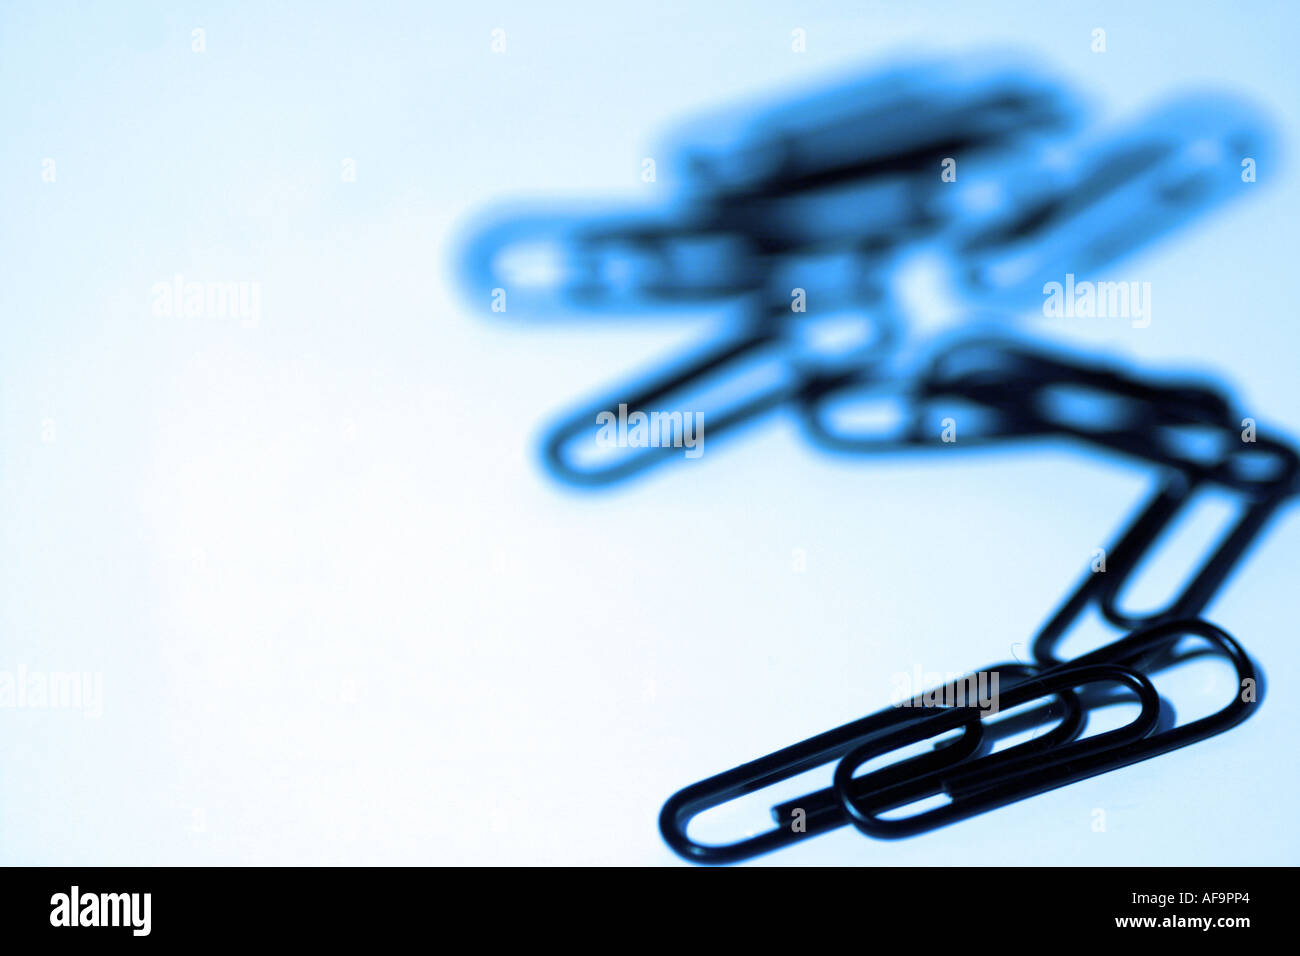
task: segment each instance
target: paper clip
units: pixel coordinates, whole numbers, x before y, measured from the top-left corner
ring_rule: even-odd
[[[807,797],[799,806],[807,812],[805,829],[791,827],[788,817],[778,816],[774,827],[758,835],[721,845],[699,843],[686,833],[691,819],[706,810],[768,787],[843,756],[865,740],[891,736],[890,732],[927,716],[931,710],[894,706],[683,788],[666,801],[660,815],[660,831],[668,845],[681,856],[695,863],[726,864],[747,859],[844,826],[849,820],[833,801],[833,793],[827,790]],[[933,751],[902,761],[890,768],[887,779],[898,784],[918,774],[960,761],[976,751],[986,739],[978,708],[963,710],[965,731],[955,740]],[[1075,737],[1084,723],[1078,698],[1065,687],[1055,695],[1063,707],[1063,717],[1049,732],[1006,752],[1026,753],[1042,750]],[[1005,664],[995,669],[1016,679],[1031,678],[1035,671],[1031,665]]]
[[[1247,160],[1258,162],[1272,151],[1268,123],[1249,103],[1217,94],[1186,95],[1160,106],[1122,130],[1091,145],[1074,146],[1083,156],[1059,169],[1046,164],[1029,178],[1019,169],[1014,176],[1036,183],[953,243],[954,266],[965,294],[978,303],[1017,306],[1042,299],[1046,282],[1063,281],[1067,270],[1081,277],[1133,251],[1243,190],[1242,164]],[[1014,194],[1016,188],[1009,184],[1003,192]]]
[[[1212,715],[1157,733],[1160,699],[1147,677],[1131,667],[1137,661],[1188,636],[1201,637],[1216,645],[1237,669],[1238,689],[1258,686],[1257,672],[1243,648],[1223,630],[1200,619],[1167,621],[1138,631],[1121,640],[1046,671],[1003,694],[1003,707],[1017,706],[1038,690],[1046,692],[1106,679],[1125,684],[1139,696],[1142,712],[1123,728],[1057,746],[1028,758],[1000,753],[913,777],[905,787],[891,786],[894,781],[852,776],[864,762],[900,746],[945,730],[949,716],[940,714],[904,728],[882,740],[864,744],[844,756],[835,773],[835,790],[845,813],[862,833],[879,838],[899,838],[915,835],[1065,785],[1138,762],[1213,736],[1249,718],[1261,697],[1237,692],[1228,704]],[[946,805],[903,818],[885,819],[880,813],[918,800],[942,792],[951,799]]]

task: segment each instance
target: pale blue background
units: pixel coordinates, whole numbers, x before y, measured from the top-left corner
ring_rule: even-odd
[[[816,454],[784,420],[702,457],[610,494],[581,495],[552,484],[534,456],[541,424],[580,398],[700,337],[699,323],[528,322],[472,312],[448,284],[454,226],[501,195],[655,197],[638,176],[661,131],[696,109],[814,81],[908,51],[1004,46],[1036,53],[1116,117],[1188,84],[1230,85],[1272,111],[1293,157],[1300,127],[1294,3],[1034,3],[98,4],[4,3],[0,28],[0,668],[102,671],[103,719],[56,711],[0,711],[0,862],[54,864],[367,862],[675,863],[654,827],[661,802],[678,787],[887,704],[896,671],[967,669],[1025,653],[1023,644],[1146,489],[1142,472],[1064,452],[862,463]],[[871,843],[844,831],[765,859],[780,864],[1300,863],[1294,820],[1300,653],[1293,614],[1300,514],[1288,510],[1211,609],[1269,671],[1272,695],[1257,717],[1224,737],[900,844]],[[1296,164],[1261,170],[1256,193],[1125,264],[1112,276],[1153,283],[1152,327],[1027,320],[1028,328],[1160,365],[1220,369],[1258,420],[1299,430],[1295,273],[1300,184]],[[260,281],[260,325],[153,317],[149,288],[179,272],[192,279]],[[1232,691],[1221,671],[1184,682],[1187,713]],[[1107,29],[1108,53],[1090,53],[1091,29]],[[342,158],[357,160],[358,182],[340,183]],[[508,53],[490,53],[494,27],[506,29]],[[191,28],[206,29],[207,52],[191,53]],[[807,53],[790,52],[793,28],[807,30]],[[57,160],[57,183],[40,181],[43,158]]]

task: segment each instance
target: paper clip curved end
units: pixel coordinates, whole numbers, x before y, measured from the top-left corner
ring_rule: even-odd
[[[539,444],[539,456],[546,471],[554,479],[573,488],[587,490],[612,487],[635,477],[664,457],[653,453],[656,449],[644,449],[637,453],[627,453],[613,457],[604,462],[583,464],[574,453],[573,445],[584,431],[596,432],[594,413],[585,411],[552,426],[544,433]]]
[[[461,225],[452,246],[449,267],[453,282],[465,303],[475,311],[487,311],[507,317],[511,314],[510,305],[524,306],[531,315],[546,303],[534,290],[525,303],[519,294],[526,290],[514,289],[503,267],[503,255],[539,232],[544,220],[537,217],[521,217],[517,211],[502,206],[475,214]],[[560,304],[557,298],[546,311],[557,309]],[[521,301],[511,302],[510,292],[515,292]]]
[[[661,837],[671,850],[687,862],[706,865],[723,865],[732,861],[727,852],[728,847],[717,847],[693,842],[686,833],[686,825],[694,814],[691,810],[691,792],[695,787],[689,786],[672,795],[664,804],[659,815],[658,824]]]
[[[507,318],[518,315],[550,317],[589,307],[608,307],[608,294],[595,277],[588,244],[623,229],[632,230],[639,224],[625,209],[617,212],[610,204],[579,200],[556,203],[518,201],[497,204],[477,212],[462,223],[453,244],[451,271],[466,300],[476,309],[486,308]]]

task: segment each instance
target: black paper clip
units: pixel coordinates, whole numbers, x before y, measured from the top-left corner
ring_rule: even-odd
[[[900,746],[948,729],[949,716],[936,715],[911,725],[880,741],[864,744],[844,756],[835,773],[835,791],[841,807],[857,829],[870,836],[886,838],[908,837],[1093,776],[1133,764],[1218,734],[1248,718],[1259,701],[1257,672],[1243,648],[1229,634],[1201,619],[1167,621],[1138,631],[1119,641],[1046,671],[1002,694],[1002,707],[1014,707],[1035,695],[1102,680],[1123,684],[1136,693],[1142,706],[1139,715],[1119,729],[1055,746],[1030,756],[1001,753],[913,776],[902,787],[871,774],[856,778],[853,773],[868,760]],[[1134,663],[1189,636],[1203,638],[1215,645],[1236,667],[1238,686],[1231,701],[1214,714],[1155,734],[1160,716],[1160,699],[1145,674],[1133,668]],[[938,793],[948,795],[949,803],[905,818],[882,818],[883,811],[913,803]]]
[[[897,706],[883,710],[686,787],[667,800],[660,814],[660,831],[668,845],[681,856],[695,863],[726,864],[744,860],[844,826],[848,821],[828,790],[808,797],[796,808],[805,811],[802,829],[791,825],[791,817],[778,808],[775,826],[763,833],[726,844],[703,844],[691,838],[686,831],[692,818],[701,812],[774,785],[806,771],[838,759],[867,740],[893,739],[891,732],[925,718],[930,712],[919,706]],[[884,779],[897,783],[962,760],[978,750],[986,739],[978,708],[946,708],[964,714],[959,724],[966,728],[959,738],[931,752],[902,761],[889,769]],[[1049,732],[1010,749],[1006,753],[1032,753],[1075,738],[1085,722],[1078,698],[1066,687],[1054,693],[1063,710],[1059,721]],[[1022,664],[1005,664],[993,669],[1013,680],[1031,680],[1037,668]],[[956,690],[966,678],[953,682],[950,699],[956,699]],[[1056,716],[1049,707],[1042,716]]]

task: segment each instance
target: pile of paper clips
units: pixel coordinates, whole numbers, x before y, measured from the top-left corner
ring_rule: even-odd
[[[581,457],[603,408],[653,409],[710,390],[727,398],[706,414],[712,439],[781,407],[795,412],[811,442],[834,451],[872,454],[941,447],[939,416],[963,422],[962,446],[1055,437],[1150,464],[1156,488],[1107,553],[1106,573],[1088,573],[1032,640],[1033,663],[1000,663],[1000,711],[1042,701],[1036,718],[1055,725],[1027,742],[993,752],[1000,729],[979,706],[923,706],[931,700],[958,700],[964,679],[775,752],[687,787],[666,801],[659,822],[664,839],[680,856],[698,863],[733,863],[845,825],[882,839],[912,835],[1204,739],[1249,718],[1263,693],[1255,667],[1235,638],[1199,616],[1280,505],[1300,488],[1300,456],[1276,436],[1243,433],[1240,410],[1211,382],[1144,375],[986,331],[937,342],[915,342],[887,281],[897,257],[922,245],[946,262],[949,280],[972,315],[1040,306],[1045,282],[1089,274],[1241,192],[1243,159],[1258,162],[1268,149],[1267,124],[1248,104],[1214,95],[1177,98],[1124,128],[1094,131],[1060,85],[1023,68],[969,60],[914,63],[775,108],[712,119],[683,133],[682,196],[661,215],[581,215],[554,210],[509,214],[481,227],[465,248],[465,275],[472,296],[507,288],[513,312],[645,307],[728,299],[742,302],[740,330],[666,370],[567,416],[545,439],[545,458],[558,478],[581,485],[609,484],[679,456],[671,447],[627,449],[593,464]],[[1170,605],[1139,616],[1121,611],[1120,593],[1192,496],[1209,487],[1227,491],[1241,502],[1240,515]],[[1186,638],[1197,638],[1236,667],[1238,690],[1221,711],[1176,727],[1148,675],[1183,659]],[[774,805],[772,829],[728,844],[700,844],[686,832],[696,814],[837,760],[831,787]],[[1076,621],[1091,608],[1121,633],[1116,640],[1070,661],[1054,652]],[[884,396],[906,409],[902,424],[883,430],[846,428],[842,409]],[[1119,728],[1084,736],[1089,709],[1118,700],[1136,700],[1139,714]],[[539,282],[507,275],[508,252],[540,240],[551,250]],[[863,774],[867,762],[946,734],[934,749]],[[813,320],[848,315],[856,322],[828,346]],[[939,794],[946,804],[904,817],[885,815]],[[809,312],[791,310],[791,289],[806,293]],[[1060,401],[1065,392],[1088,397],[1081,409]]]

